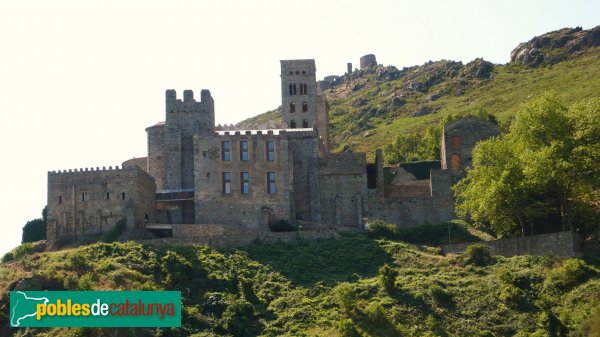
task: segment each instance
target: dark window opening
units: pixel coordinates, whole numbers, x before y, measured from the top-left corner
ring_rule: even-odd
[[[59,204],[62,204],[63,200],[63,197],[61,196],[59,196],[58,201]]]
[[[222,160],[229,161],[230,159],[230,142],[228,141],[223,141],[222,144]]]
[[[305,119],[303,122],[303,128],[308,128],[309,126],[308,120]]]
[[[303,75],[306,74],[306,71],[303,70],[302,73]]]
[[[222,173],[223,187],[223,193],[226,194],[230,194],[231,192],[231,173],[229,172],[224,172]]]
[[[249,173],[247,172],[241,172],[241,193],[244,194],[248,194],[249,192]]]
[[[81,201],[84,202],[87,200],[87,193],[89,192],[85,191],[83,192],[81,192]]]
[[[275,146],[274,141],[268,141],[266,142],[267,148],[267,160],[270,161],[274,161],[275,157]]]
[[[240,141],[240,160],[244,161],[248,161],[248,141]]]
[[[275,172],[269,172],[267,173],[268,187],[268,192],[269,194],[273,194],[276,193],[276,181],[275,183],[276,177]]]
[[[376,189],[377,187],[377,165],[375,164],[367,164],[366,168],[367,174],[367,185],[368,189]]]
[[[125,196],[126,196],[125,192],[122,192],[121,195],[121,199],[124,200],[125,200]]]
[[[148,213],[147,215],[145,212],[144,217],[144,222],[147,223],[148,223],[149,219]]]
[[[294,102],[290,102],[290,113],[294,113],[295,111],[295,104]]]
[[[203,157],[207,157],[207,151],[203,151],[202,154]]]
[[[297,93],[297,85],[295,84],[289,84],[289,95],[296,95]]]
[[[291,71],[290,70],[289,75],[293,75],[293,71]]]
[[[298,75],[299,73],[298,69],[297,71],[296,69],[295,74]]]
[[[105,195],[106,200],[109,200],[110,198],[110,193],[108,192],[106,192],[106,197]]]
[[[290,123],[290,128],[296,128],[296,121],[294,120],[293,119]]]
[[[308,112],[308,106],[307,102],[303,102],[302,105],[302,112]]]
[[[210,172],[207,172],[206,174],[206,178],[210,178]]]
[[[307,84],[305,83],[301,83],[300,86],[300,95],[307,95]]]

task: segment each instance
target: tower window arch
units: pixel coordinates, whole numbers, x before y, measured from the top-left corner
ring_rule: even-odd
[[[290,128],[296,128],[296,122],[295,120],[291,120],[290,124]]]
[[[302,102],[302,112],[308,112],[308,105],[306,101]]]
[[[290,102],[290,113],[294,113],[295,111],[295,102]]]
[[[303,128],[308,128],[309,126],[308,120],[306,119],[304,119],[303,122]]]

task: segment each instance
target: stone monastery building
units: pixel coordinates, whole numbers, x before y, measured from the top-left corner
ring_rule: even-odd
[[[48,240],[97,234],[112,229],[121,219],[126,219],[128,238],[141,239],[171,236],[173,225],[229,225],[259,231],[268,230],[269,224],[286,222],[292,224],[299,222],[318,227],[345,226],[363,228],[363,218],[375,218],[403,225],[444,222],[453,217],[453,207],[450,186],[465,166],[470,165],[470,154],[475,142],[500,134],[496,125],[471,116],[449,124],[443,129],[441,169],[431,169],[429,177],[418,179],[401,168],[386,169],[394,179],[385,182],[382,152],[377,150],[374,163],[367,163],[365,153],[331,153],[329,147],[327,102],[325,96],[317,91],[315,60],[282,60],[281,67],[282,119],[287,128],[278,129],[221,131],[215,127],[214,101],[209,90],[202,90],[197,100],[192,90],[184,90],[182,99],[178,99],[175,90],[166,90],[166,120],[147,128],[148,157],[127,160],[120,168],[89,168],[48,173]]]

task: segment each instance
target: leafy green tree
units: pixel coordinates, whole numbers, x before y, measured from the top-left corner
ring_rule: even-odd
[[[46,239],[46,228],[47,206],[42,211],[42,218],[35,219],[27,222],[23,228],[22,239],[22,243],[39,241]]]
[[[469,216],[476,222],[487,224],[500,235],[510,236],[520,227],[522,236],[526,233],[526,224],[529,224],[529,232],[533,233],[536,220],[546,218],[554,211],[561,216],[563,230],[572,229],[572,204],[580,201],[589,202],[589,196],[598,192],[600,177],[600,138],[600,99],[579,102],[567,109],[554,94],[546,94],[529,102],[519,111],[511,125],[505,138],[479,142],[473,152],[473,169],[467,171],[467,177],[453,187],[456,198],[456,209],[459,216]]]

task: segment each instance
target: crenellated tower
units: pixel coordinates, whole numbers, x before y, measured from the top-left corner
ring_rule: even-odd
[[[193,192],[194,186],[194,166],[193,135],[213,134],[215,130],[215,122],[214,101],[209,90],[202,90],[200,94],[200,101],[195,101],[193,90],[184,90],[182,99],[178,99],[175,90],[170,89],[165,92],[165,121],[146,129],[148,137],[148,162],[149,173],[156,179],[158,191],[166,193],[171,191],[184,192]],[[194,212],[193,197],[162,205],[168,211],[164,221],[171,223],[193,223],[195,217]]]

